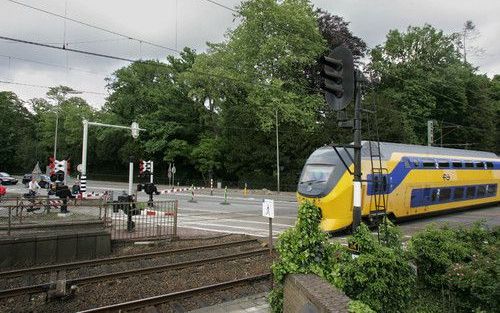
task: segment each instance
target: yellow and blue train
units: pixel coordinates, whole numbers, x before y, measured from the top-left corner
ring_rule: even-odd
[[[376,211],[374,198],[374,194],[383,195],[386,200],[386,211],[389,216],[397,219],[465,208],[494,204],[500,202],[498,187],[500,183],[500,159],[495,153],[476,151],[392,143],[380,142],[381,167],[377,156],[375,165],[385,170],[373,174],[370,151],[375,149],[377,143],[365,141],[362,145],[362,217],[367,218],[371,212]],[[337,231],[351,226],[353,219],[353,178],[347,170],[346,165],[353,172],[353,163],[346,153],[353,153],[352,149],[338,150],[338,155],[331,146],[325,146],[314,151],[307,160],[302,172],[298,186],[298,203],[307,200],[312,201],[321,208],[322,214],[321,228],[326,231]],[[341,157],[347,164],[342,163]]]

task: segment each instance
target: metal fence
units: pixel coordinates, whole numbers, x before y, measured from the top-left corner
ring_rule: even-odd
[[[141,202],[121,202],[107,203],[104,208],[105,219],[105,227],[110,229],[112,239],[118,240],[137,239],[171,239],[177,237],[177,222],[178,200],[169,200],[167,201]]]
[[[85,199],[69,199],[65,201],[60,199],[50,199],[46,197],[40,197],[28,199],[22,197],[0,198],[0,236],[32,235],[36,233],[53,233],[59,231],[88,231],[92,229],[105,229],[109,231],[113,240],[142,239],[171,239],[177,236],[177,214],[178,204],[177,200],[146,202],[118,202],[105,198],[91,200]]]

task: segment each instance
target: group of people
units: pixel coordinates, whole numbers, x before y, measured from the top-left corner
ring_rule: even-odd
[[[34,174],[31,180],[28,185],[28,193],[30,197],[35,197],[38,193],[38,192],[41,188],[35,177]],[[80,185],[79,180],[76,180],[71,190],[72,195],[75,195],[80,193]],[[52,182],[50,188],[51,190],[55,191],[57,186],[57,182]]]

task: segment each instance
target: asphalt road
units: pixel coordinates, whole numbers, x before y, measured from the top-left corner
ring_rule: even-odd
[[[169,200],[174,199],[179,201],[179,210],[178,227],[212,233],[237,233],[263,237],[269,237],[269,225],[268,218],[262,216],[262,200],[266,198],[275,199],[275,217],[273,221],[273,237],[277,237],[281,232],[294,225],[297,217],[297,204],[293,193],[270,194],[264,191],[253,191],[248,195],[243,195],[242,190],[229,190],[227,200],[228,204],[224,205],[224,190],[215,190],[212,196],[209,189],[195,191],[195,202],[191,202],[191,195],[189,191],[166,194],[155,196],[155,200]],[[488,208],[476,209],[403,222],[399,224],[404,234],[409,237],[417,230],[422,228],[431,223],[470,224],[479,220],[485,220],[489,225],[500,226],[500,205]],[[88,181],[89,191],[101,192],[107,190],[114,190],[115,197],[128,187],[127,183]],[[25,193],[27,189],[19,183],[15,186],[8,186],[9,193]],[[149,197],[141,191],[138,195],[139,201],[146,201]],[[167,189],[167,186],[159,186],[159,190]]]

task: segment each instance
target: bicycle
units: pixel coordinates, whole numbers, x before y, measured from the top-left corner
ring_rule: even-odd
[[[36,193],[31,192],[26,194],[23,194],[23,198],[19,204],[18,203],[18,208],[20,208],[20,212],[17,213],[22,215],[24,209],[26,209],[26,213],[41,214],[45,214],[50,212],[51,206],[49,202],[46,198],[38,198]],[[24,199],[28,201],[28,204],[23,201]]]

